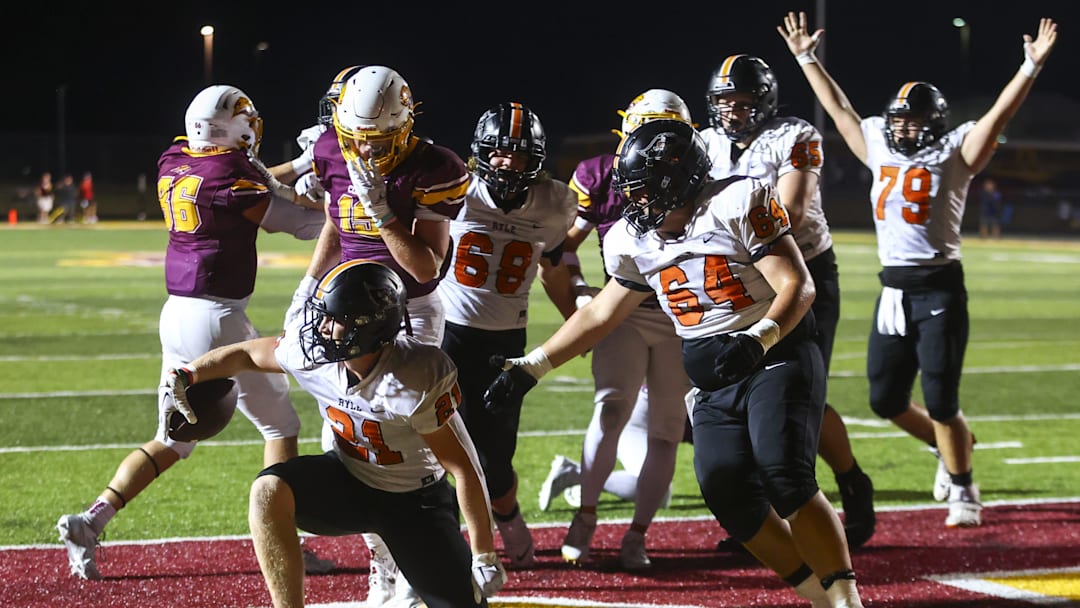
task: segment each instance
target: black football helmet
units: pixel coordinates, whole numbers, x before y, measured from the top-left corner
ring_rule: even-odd
[[[706,96],[710,126],[724,133],[733,141],[740,141],[753,134],[766,122],[776,115],[778,106],[778,84],[772,69],[760,58],[743,54],[736,54],[728,57],[712,72]],[[752,95],[752,108],[748,120],[743,124],[730,124],[726,129],[723,124],[720,102],[722,98],[733,93],[747,93]]]
[[[660,226],[669,212],[692,203],[706,182],[711,166],[705,144],[692,125],[678,120],[662,119],[647,122],[634,130],[622,141],[617,149],[613,177],[613,186],[627,201],[622,214],[638,237]]]
[[[539,175],[546,156],[546,135],[543,127],[535,113],[521,103],[507,102],[498,105],[485,112],[478,121],[471,146],[476,173],[495,197],[504,200],[512,199],[525,190]],[[500,150],[526,154],[528,159],[526,168],[522,171],[503,168],[494,168],[490,163],[491,153]]]
[[[314,364],[342,361],[373,352],[395,339],[406,321],[406,290],[400,277],[385,264],[363,259],[358,259],[339,264],[323,276],[305,307],[305,323],[301,330],[301,339],[307,360]],[[324,336],[319,330],[328,316],[345,327],[344,335],[339,339]]]
[[[332,127],[335,108],[337,102],[344,85],[354,74],[365,66],[360,65],[348,67],[340,71],[335,77],[325,93],[320,99],[319,103],[318,122],[327,127]]]
[[[905,83],[890,101],[884,115],[885,120],[884,133],[887,145],[893,152],[905,155],[910,155],[934,143],[947,132],[948,124],[948,103],[938,88],[927,82],[915,81]],[[898,139],[890,121],[894,116],[922,122],[922,126],[917,137],[902,137]]]

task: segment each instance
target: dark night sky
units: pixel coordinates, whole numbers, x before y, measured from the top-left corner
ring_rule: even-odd
[[[703,95],[710,71],[726,56],[740,51],[758,55],[771,64],[781,82],[781,112],[813,119],[811,93],[775,28],[788,9],[806,9],[813,20],[815,2],[649,2],[644,12],[632,2],[441,3],[436,9],[405,2],[293,3],[285,12],[264,2],[186,2],[131,5],[84,3],[84,8],[60,10],[53,3],[29,1],[7,8],[3,47],[7,75],[0,131],[56,131],[58,85],[66,84],[66,126],[70,133],[104,132],[171,136],[182,132],[184,107],[203,85],[203,41],[198,29],[205,24],[215,25],[214,81],[238,85],[253,98],[267,125],[263,156],[268,161],[282,160],[286,142],[314,120],[316,101],[339,68],[358,63],[390,65],[402,73],[423,105],[416,129],[465,155],[476,119],[488,107],[504,100],[521,100],[540,115],[552,142],[571,135],[603,133],[619,124],[615,111],[646,88],[667,87],[685,97],[698,123],[706,123]],[[1080,19],[1080,2],[1035,0],[996,2],[833,0],[826,5],[827,65],[862,115],[876,114],[901,83],[916,79],[934,81],[949,99],[996,94],[1021,63],[1021,34],[1035,32],[1038,18],[1047,15],[1059,21],[1060,40],[1034,90],[1080,100]],[[958,31],[949,22],[961,15],[971,24],[970,61],[966,69]],[[263,53],[254,50],[261,41],[270,45]]]

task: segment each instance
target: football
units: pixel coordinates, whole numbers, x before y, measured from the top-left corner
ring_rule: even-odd
[[[236,383],[232,378],[219,378],[193,384],[186,391],[188,400],[198,419],[197,424],[189,424],[181,412],[175,411],[170,415],[168,434],[171,439],[178,441],[199,441],[213,437],[226,427],[236,409],[238,390]]]

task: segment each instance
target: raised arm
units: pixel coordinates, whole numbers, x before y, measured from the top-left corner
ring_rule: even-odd
[[[824,33],[824,29],[818,29],[811,35],[807,28],[807,18],[805,12],[789,12],[783,23],[777,30],[801,66],[802,70],[817,98],[834,123],[838,131],[853,153],[862,163],[866,161],[866,144],[861,127],[861,119],[852,106],[846,95],[821,64],[817,62],[814,52]]]
[[[1001,92],[992,107],[977,122],[973,129],[966,134],[961,149],[961,154],[966,164],[976,173],[985,169],[995,149],[997,139],[1007,123],[1015,114],[1027,96],[1033,85],[1035,78],[1055,45],[1057,36],[1057,25],[1052,19],[1044,18],[1040,20],[1037,38],[1033,40],[1029,34],[1023,34],[1023,48],[1024,60],[1017,72]]]

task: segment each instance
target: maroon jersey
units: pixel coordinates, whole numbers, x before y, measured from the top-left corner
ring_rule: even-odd
[[[242,150],[229,150],[207,153],[194,152],[187,148],[187,138],[177,138],[159,159],[157,191],[169,236],[165,265],[166,288],[169,294],[189,297],[212,296],[235,299],[247,298],[252,292],[255,284],[257,263],[256,238],[259,226],[241,215],[245,210],[269,202],[271,193]]]
[[[577,193],[579,202],[577,216],[595,226],[598,233],[602,260],[604,238],[612,226],[622,217],[625,201],[612,185],[615,158],[614,154],[603,154],[598,156],[587,158],[579,162],[576,167],[570,183],[571,189]],[[643,302],[642,306],[653,308],[660,306],[654,294]],[[611,278],[605,270],[605,282]]]
[[[410,227],[415,219],[449,219],[455,217],[462,207],[470,176],[462,159],[455,153],[447,148],[413,137],[406,157],[386,178],[388,203],[398,220]],[[314,168],[330,198],[328,213],[338,230],[341,242],[341,261],[363,258],[383,263],[395,270],[403,278],[409,298],[428,294],[436,288],[437,280],[420,284],[394,259],[371,218],[367,216],[352,190],[350,178],[333,129],[328,129],[315,141]]]

